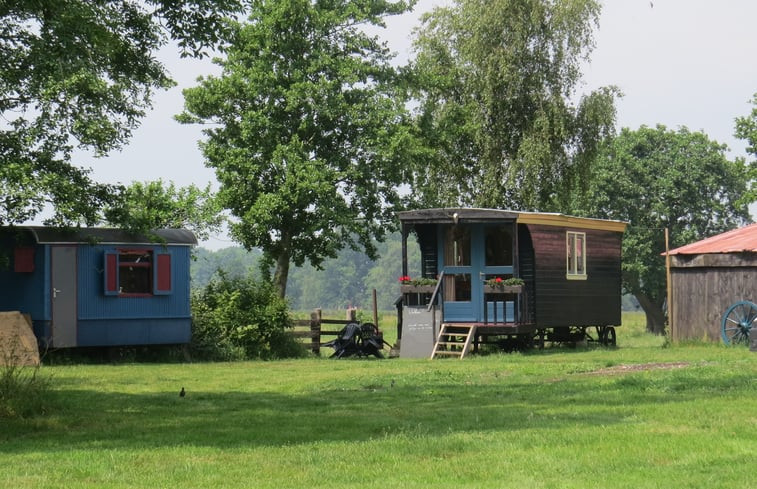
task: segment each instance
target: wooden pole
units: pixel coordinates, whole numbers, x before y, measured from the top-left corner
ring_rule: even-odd
[[[377,299],[377,293],[376,288],[372,289],[373,313],[373,319],[374,327],[375,325],[377,331],[381,331],[380,330],[378,322]]]
[[[670,330],[671,341],[675,342],[677,338],[676,338],[674,326],[674,310],[672,300],[671,268],[671,262],[669,244],[669,229],[665,227],[665,240],[666,262],[666,273],[667,301],[668,323]]]
[[[315,309],[311,314],[310,328],[311,330],[311,348],[314,354],[320,355],[321,329],[322,312],[321,309]]]

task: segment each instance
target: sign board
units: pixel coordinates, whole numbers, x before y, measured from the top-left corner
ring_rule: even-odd
[[[402,336],[400,346],[400,358],[429,358],[432,352],[437,337],[438,331],[436,321],[440,316],[437,306],[433,307],[429,311],[427,306],[404,306],[402,310]]]

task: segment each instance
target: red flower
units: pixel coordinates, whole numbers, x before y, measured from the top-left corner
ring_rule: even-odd
[[[503,282],[503,281],[501,277],[496,277],[495,280],[496,283],[500,283]]]
[[[412,279],[408,276],[402,276],[400,277],[399,278],[399,282],[410,282],[411,280]]]

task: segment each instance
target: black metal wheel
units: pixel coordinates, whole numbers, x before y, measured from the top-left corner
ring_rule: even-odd
[[[614,327],[605,327],[601,329],[600,337],[600,341],[602,345],[609,346],[616,346],[616,332]]]

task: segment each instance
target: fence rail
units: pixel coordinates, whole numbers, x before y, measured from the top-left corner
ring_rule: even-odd
[[[336,325],[343,326],[357,321],[356,316],[356,309],[347,309],[347,318],[342,320],[323,318],[321,309],[315,309],[311,314],[310,319],[294,320],[294,326],[293,337],[300,339],[315,355],[320,355],[320,348],[325,344],[321,340],[321,336],[337,336],[343,328],[324,330],[322,325]]]

